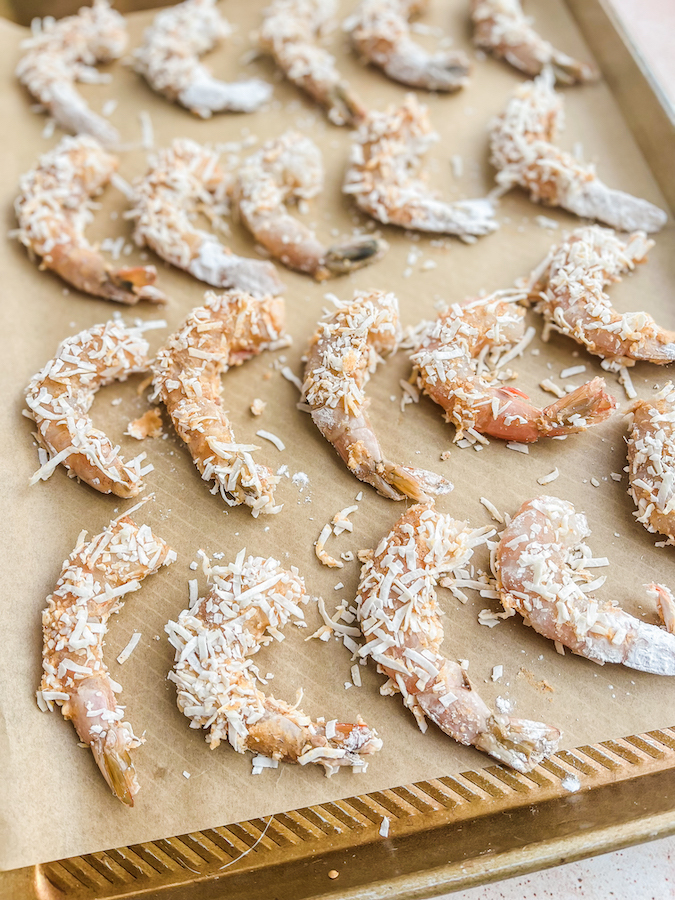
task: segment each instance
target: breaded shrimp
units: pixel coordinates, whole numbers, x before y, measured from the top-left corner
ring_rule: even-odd
[[[231,33],[230,25],[220,16],[214,0],[187,0],[158,13],[150,27],[145,32],[142,46],[134,51],[135,70],[145,77],[155,91],[180,104],[202,118],[208,118],[215,112],[253,112],[272,97],[272,87],[266,82],[257,78],[228,83],[216,79],[206,67],[198,59]]]
[[[282,507],[274,505],[274,492],[280,478],[265,466],[254,463],[251,452],[260,448],[254,445],[236,443],[231,425],[221,402],[221,373],[272,346],[281,338],[284,325],[284,301],[280,298],[265,297],[257,299],[246,293],[233,291],[222,295],[206,292],[205,305],[194,309],[179,330],[173,334],[152,364],[154,397],[164,403],[180,438],[187,444],[195,464],[204,481],[214,481],[211,493],[219,493],[229,506],[244,504],[250,507],[254,518],[261,513],[277,513]]]
[[[337,125],[352,125],[365,114],[365,108],[335,67],[335,58],[318,44],[335,12],[336,0],[273,0],[263,14],[263,20],[259,34],[260,46],[272,56],[287,78],[325,108],[329,120]]]
[[[43,464],[30,481],[46,480],[61,462],[68,471],[69,476],[79,478],[101,493],[111,493],[123,498],[135,497],[142,488],[142,477],[153,469],[152,464],[142,467],[146,452],[127,462],[105,434],[94,427],[89,414],[97,389],[115,381],[124,381],[131,374],[145,371],[149,367],[148,346],[140,328],[129,328],[118,322],[111,321],[90,328],[66,339],[44,369],[33,377],[26,391],[27,414],[37,425],[36,437],[41,448],[40,455],[46,454]]]
[[[237,173],[233,196],[242,220],[253,235],[272,255],[290,268],[313,275],[318,281],[344,274],[380,259],[389,247],[386,242],[371,236],[355,236],[328,247],[321,243],[310,228],[288,213],[286,204],[312,198],[322,191],[324,183],[324,170],[320,150],[310,138],[293,131],[288,131],[278,138],[270,140],[244,161]]]
[[[128,806],[134,806],[133,798],[140,788],[129,752],[144,742],[135,735],[131,725],[123,720],[125,708],[118,704],[115,695],[122,689],[111,677],[103,659],[104,640],[110,615],[120,611],[126,594],[138,590],[143,579],[175,561],[177,554],[146,525],[139,526],[125,513],[87,543],[84,530],[74,550],[64,563],[60,577],[42,615],[44,646],[42,656],[43,674],[36,701],[42,711],[53,710],[55,702],[60,706],[64,718],[72,721],[80,740],[90,747],[100,771],[115,796]]]
[[[597,219],[619,230],[628,231],[639,229],[649,232],[660,231],[667,219],[666,213],[650,202],[608,187],[596,176],[594,166],[581,163],[571,154],[558,148],[554,142],[564,123],[562,97],[554,91],[552,70],[545,70],[537,79],[518,85],[504,112],[493,122],[490,137],[491,161],[497,170],[496,180],[501,189],[508,190],[517,185],[529,191],[531,200],[550,206],[559,206],[579,216]]]
[[[543,496],[526,502],[503,532],[497,549],[495,572],[505,610],[516,610],[535,631],[580,655],[599,663],[621,663],[629,667],[654,674],[675,675],[675,635],[629,615],[614,600],[598,601],[583,583],[593,577],[583,568],[593,554],[584,540],[590,533],[585,515],[577,513],[571,503],[549,496]]]
[[[127,215],[135,220],[134,239],[139,246],[147,245],[162,258],[207,283],[217,287],[243,290],[255,296],[275,295],[281,293],[283,285],[272,262],[242,257],[234,254],[211,233],[197,227],[195,220],[197,212],[206,213],[216,225],[227,206],[228,180],[219,165],[216,153],[186,138],[174,139],[169,148],[161,149],[146,175],[135,182],[132,210]]]
[[[122,56],[128,40],[124,18],[110,6],[109,0],[94,0],[92,8],[82,7],[78,14],[57,20],[52,17],[45,17],[31,36],[21,44],[26,51],[15,70],[17,78],[50,114],[65,131],[92,135],[105,145],[119,144],[119,134],[106,119],[93,112],[75,88],[77,82],[95,83],[108,80],[93,68],[98,63],[107,63]]]
[[[541,723],[492,713],[470,684],[465,670],[441,654],[444,631],[435,588],[441,578],[451,580],[454,573],[468,563],[475,547],[483,544],[493,531],[487,528],[475,529],[435,510],[432,504],[417,504],[404,514],[362,567],[357,597],[357,613],[366,644],[358,651],[361,657],[371,657],[389,680],[379,691],[384,694],[401,693],[405,706],[413,712],[421,730],[426,731],[426,716],[452,738],[464,745],[472,745],[520,772],[527,772],[556,750],[560,737],[559,730]]]
[[[400,107],[391,106],[384,112],[370,112],[356,133],[342,190],[353,197],[359,209],[383,223],[434,233],[481,236],[499,227],[493,216],[495,208],[489,198],[451,202],[439,200],[422,180],[415,177],[421,158],[439,135],[431,130],[427,109],[411,93]]]
[[[311,340],[306,362],[302,392],[303,400],[310,406],[312,419],[322,434],[333,446],[352,473],[362,481],[371,484],[381,495],[397,501],[409,497],[415,500],[429,499],[432,494],[449,492],[453,486],[440,476],[424,470],[397,465],[385,459],[367,414],[368,400],[363,388],[383,356],[395,352],[401,337],[397,297],[380,291],[362,292],[356,291],[352,302],[339,304],[336,312],[324,318]]]
[[[383,70],[389,78],[412,87],[435,91],[454,91],[466,86],[471,64],[468,57],[463,51],[442,51],[432,55],[411,38],[408,19],[425,11],[429,0],[362,0],[355,12],[344,24],[344,29],[349,32],[355,47],[364,59]]]
[[[118,164],[117,159],[103,150],[95,139],[86,135],[63,138],[57,147],[40,157],[37,167],[22,176],[20,182],[20,193],[14,204],[19,226],[17,237],[24,246],[41,258],[41,267],[53,270],[65,281],[85,293],[130,305],[144,298],[154,303],[164,302],[166,298],[154,285],[157,270],[152,266],[126,268],[115,270],[106,262],[98,250],[87,241],[84,230],[92,219],[91,198],[99,194],[109,181]]]
[[[524,326],[525,309],[515,304],[525,296],[517,293],[498,292],[490,296],[452,305],[444,311],[422,336],[411,359],[415,368],[418,386],[444,409],[446,420],[456,427],[456,441],[461,439],[467,431],[525,443],[543,438],[578,432],[605,420],[617,406],[614,400],[606,391],[604,379],[596,378],[543,409],[536,408],[521,390],[501,384],[501,376],[509,373],[502,367],[520,353],[528,340]]]
[[[174,670],[168,677],[177,685],[177,706],[191,721],[191,728],[208,730],[206,739],[212,750],[226,739],[238,753],[252,751],[270,759],[301,764],[314,763],[323,766],[327,775],[335,774],[341,766],[366,767],[368,757],[383,746],[376,732],[360,720],[355,724],[314,721],[293,705],[264,694],[258,687],[259,674],[250,657],[264,645],[284,638],[280,631],[290,620],[304,622],[301,605],[308,600],[303,580],[295,567],[286,570],[273,558],[247,557],[243,549],[234,562],[226,566],[206,566],[211,588],[208,595],[180,613],[177,622],[170,621],[165,629],[176,652]]]

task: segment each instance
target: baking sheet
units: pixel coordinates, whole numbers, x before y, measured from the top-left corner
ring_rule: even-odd
[[[337,571],[320,567],[311,546],[325,522],[363,490],[353,535],[341,535],[328,549],[342,550],[373,546],[403,511],[351,477],[305,415],[295,409],[296,391],[277,371],[284,361],[300,373],[300,356],[331,291],[347,299],[356,287],[395,290],[400,300],[404,326],[434,315],[434,303],[508,286],[538,262],[561,232],[542,229],[534,217],[542,214],[572,228],[578,220],[557,210],[544,210],[514,191],[500,205],[501,230],[469,246],[449,237],[439,246],[385,229],[392,250],[380,264],[323,286],[284,270],[291,348],[263,356],[224,376],[224,396],[239,439],[260,442],[259,460],[309,476],[304,493],[285,478],[278,492],[285,505],[280,515],[253,520],[245,508],[230,510],[211,496],[167,422],[168,439],[137,443],[121,435],[127,423],[148,408],[135,380],[102,390],[92,410],[96,421],[131,454],[145,448],[156,469],[145,481],[157,499],[137,514],[178,550],[178,563],[146,582],[111,625],[106,644],[111,675],[122,683],[128,719],[148,740],[135,756],[141,787],[134,810],[126,809],[108,793],[89,752],[79,748],[72,728],[58,713],[40,714],[33,697],[40,677],[40,611],[82,527],[95,533],[132,502],[101,496],[57,471],[46,484],[26,485],[38,462],[28,421],[20,417],[23,387],[67,335],[112,316],[114,305],[74,294],[48,273],[39,273],[14,241],[1,245],[7,349],[2,362],[7,402],[2,427],[8,585],[2,616],[3,824],[0,865],[9,868],[227,823],[486,765],[489,758],[456,744],[432,727],[424,737],[398,699],[378,696],[381,678],[371,667],[362,669],[363,687],[345,689],[352,661],[340,642],[302,641],[321,622],[315,609],[307,610],[308,632],[288,628],[286,642],[260,652],[260,671],[274,671],[273,692],[288,699],[302,685],[306,712],[349,720],[359,713],[380,732],[386,744],[364,775],[325,779],[319,770],[287,766],[252,779],[249,759],[224,746],[212,752],[176,708],[173,686],[165,680],[174,655],[163,634],[163,624],[186,606],[189,565],[200,549],[232,559],[241,548],[298,565],[311,593],[324,595],[329,608],[356,592],[358,563]],[[640,586],[651,579],[673,582],[673,561],[634,520],[625,487],[609,478],[625,464],[621,417],[582,435],[532,446],[526,457],[494,441],[481,452],[451,447],[453,432],[428,400],[401,412],[399,379],[410,373],[404,352],[378,371],[370,385],[373,422],[390,459],[434,469],[452,479],[456,488],[438,507],[476,525],[491,523],[479,496],[512,513],[525,499],[548,490],[572,501],[590,517],[592,549],[613,562],[602,594],[655,622]],[[478,610],[495,604],[475,596],[464,607],[442,590],[448,656],[470,658],[469,676],[488,702],[508,697],[518,715],[544,719],[564,729],[564,748],[664,726],[673,682],[556,653],[553,647],[513,618],[490,630],[477,624]],[[111,84],[82,88],[95,109],[112,97],[120,99],[112,120],[129,143],[140,141],[139,111],[149,111],[158,146],[181,134],[214,144],[275,136],[291,125],[310,134],[322,148],[327,168],[326,190],[306,215],[323,237],[368,225],[338,194],[350,134],[332,126],[286,82],[276,83],[272,109],[249,116],[220,116],[202,122],[154,95],[129,69],[116,64]],[[477,61],[471,86],[458,96],[427,98],[441,139],[428,158],[433,184],[448,198],[481,196],[491,185],[485,133],[488,120],[501,109],[520,76],[494,60]],[[566,91],[568,122],[563,145],[580,144],[608,183],[664,204],[605,84]],[[45,118],[29,113],[29,101],[11,79],[22,29],[0,22],[3,73],[2,122],[12,122],[11,137],[0,149],[0,190],[7,229],[14,226],[11,206],[19,174],[60,137],[43,138]],[[647,266],[612,291],[620,309],[646,308],[668,327],[675,327],[670,299],[674,273],[673,234],[670,224],[658,237]],[[552,399],[537,388],[539,381],[581,361],[588,368],[575,384],[603,371],[572,343],[556,336],[544,347],[537,338],[519,363],[519,385],[543,405]],[[245,71],[275,80],[274,68],[264,60],[240,66],[263,2],[222,9],[240,27],[227,46],[208,59],[223,78]],[[161,286],[172,296],[169,308],[121,310],[127,319],[164,317],[173,329],[204,296],[202,284],[159,263]],[[342,69],[372,107],[402,98],[404,91],[351,57],[339,32],[332,41]],[[542,30],[569,52],[588,55],[562,3],[531,5]],[[91,237],[130,235],[123,197],[111,187],[105,195]],[[668,377],[664,370],[640,365],[633,370],[634,386],[645,397]],[[145,152],[125,152],[119,171],[129,179],[145,169]],[[114,659],[134,630],[142,631],[141,643],[123,668]],[[253,241],[233,222],[230,247],[253,255]],[[462,10],[453,11],[448,31],[468,49]],[[287,443],[283,453],[254,436],[259,427],[275,432]],[[129,16],[133,47],[151,14]],[[247,407],[258,396],[269,403],[263,416],[254,420]],[[464,176],[455,180],[448,162],[453,153],[464,159]],[[557,466],[562,475],[545,490],[535,480]],[[424,22],[447,28],[447,13],[438,7]],[[497,663],[505,668],[501,681],[492,684],[489,673]],[[154,350],[168,332],[149,332]],[[624,408],[623,391],[610,376],[610,385]]]

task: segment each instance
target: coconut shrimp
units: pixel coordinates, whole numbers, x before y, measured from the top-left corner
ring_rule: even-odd
[[[490,136],[491,162],[497,168],[496,182],[504,191],[518,185],[530,191],[530,200],[550,206],[558,206],[580,216],[599,220],[621,231],[639,229],[649,232],[660,231],[667,219],[666,213],[650,202],[608,187],[596,176],[594,166],[581,163],[571,154],[558,148],[554,142],[564,120],[562,98],[554,91],[552,70],[545,70],[540,76],[517,87],[504,112],[493,123]]]
[[[496,553],[495,571],[504,609],[517,611],[535,631],[580,655],[599,663],[621,663],[629,667],[654,674],[675,675],[675,635],[629,615],[613,600],[601,602],[590,592],[592,585],[583,583],[593,577],[584,568],[592,558],[592,553],[584,539],[591,535],[585,515],[577,513],[571,503],[549,496],[543,496],[526,502],[503,532]]]
[[[146,525],[139,526],[126,514],[112,522],[102,533],[87,541],[83,531],[75,548],[65,563],[54,591],[47,599],[47,606],[42,615],[44,645],[42,657],[43,674],[36,701],[42,711],[53,710],[55,703],[60,706],[64,719],[71,720],[82,743],[90,747],[100,771],[115,796],[131,807],[139,787],[130,753],[144,741],[135,735],[131,725],[123,720],[124,708],[117,703],[116,694],[122,689],[111,677],[103,658],[103,646],[109,617],[122,609],[125,595],[139,589],[143,579],[175,561],[176,553]]]
[[[308,602],[304,582],[296,568],[285,569],[273,558],[247,557],[243,549],[231,565],[208,567],[210,593],[179,614],[178,622],[170,621],[165,629],[176,652],[174,670],[168,677],[177,685],[177,706],[191,721],[190,727],[208,730],[206,738],[211,750],[227,739],[237,752],[252,751],[266,758],[305,765],[311,763],[322,765],[327,775],[335,774],[341,766],[365,768],[368,758],[383,746],[376,732],[360,720],[355,724],[343,724],[336,721],[313,720],[294,705],[265,695],[258,686],[259,673],[250,657],[273,640],[284,640],[280,630],[291,620],[305,622],[301,604]]]
[[[146,245],[168,262],[188,272],[200,280],[217,287],[243,290],[255,296],[275,295],[281,293],[283,285],[272,262],[237,256],[221,243],[216,236],[197,227],[194,220],[197,212],[206,213],[215,224],[219,224],[221,213],[227,209],[228,180],[219,165],[217,154],[189,139],[175,139],[169,148],[160,150],[147,174],[135,182],[132,208],[128,215],[135,220],[134,239],[139,246]]]
[[[129,305],[145,299],[155,303],[164,302],[166,298],[154,285],[157,270],[152,266],[113,269],[87,240],[84,233],[85,227],[92,220],[91,199],[102,191],[117,168],[118,160],[103,150],[95,139],[86,135],[66,137],[52,150],[40,157],[37,167],[22,176],[20,182],[20,193],[15,202],[15,210],[19,225],[17,236],[20,242],[41,259],[41,267],[52,270],[65,281],[83,292]]]
[[[488,198],[453,202],[445,202],[437,198],[421,179],[414,177],[422,157],[438,136],[431,128],[426,106],[420,104],[414,96],[409,94],[401,107],[390,106],[385,112],[370,112],[356,133],[350,156],[350,163],[343,186],[343,193],[353,196],[358,208],[382,223],[434,233],[479,236],[494,231],[498,226],[493,216],[495,208]]]
[[[274,505],[274,491],[280,479],[268,467],[254,463],[251,453],[259,449],[256,445],[236,443],[231,425],[222,406],[220,374],[271,347],[281,340],[284,323],[284,304],[281,298],[256,298],[242,292],[232,292],[220,295],[207,291],[205,305],[194,309],[183,324],[158,354],[152,365],[154,397],[164,403],[180,438],[187,444],[195,464],[204,481],[214,481],[212,493],[219,493],[229,506],[244,504],[250,507],[254,518],[261,513],[277,513],[282,507]]]
[[[492,295],[449,307],[427,328],[411,358],[417,374],[417,385],[444,409],[447,420],[456,427],[456,442],[467,432],[473,437],[477,433],[528,444],[542,438],[578,432],[605,420],[617,406],[614,400],[606,391],[604,379],[596,378],[543,409],[536,408],[524,392],[501,383],[501,377],[511,374],[502,367],[522,351],[528,340],[524,326],[525,309],[515,304],[525,295],[499,292]]]
[[[409,497],[415,500],[428,499],[433,493],[445,493],[453,489],[451,484],[433,473],[392,463],[384,457],[367,414],[369,402],[363,388],[383,356],[394,352],[401,338],[397,298],[393,294],[375,291],[369,293],[356,291],[351,303],[340,304],[336,312],[322,321],[311,340],[306,362],[302,392],[303,400],[310,406],[312,419],[322,434],[333,446],[352,473],[362,481],[372,485],[381,495],[390,499],[399,500]]]
[[[428,0],[362,0],[355,13],[344,24],[344,29],[349,32],[355,47],[364,59],[382,69],[389,78],[412,87],[435,91],[454,91],[466,86],[471,64],[466,54],[461,51],[448,51],[430,54],[411,38],[408,19],[424,11],[428,4]]]
[[[35,421],[42,465],[30,482],[47,479],[59,464],[63,464],[70,476],[82,480],[101,493],[111,493],[123,498],[135,497],[142,488],[142,477],[154,469],[151,464],[142,467],[147,454],[143,453],[126,462],[107,436],[94,426],[89,414],[97,389],[111,383],[124,381],[131,374],[145,371],[149,366],[148,353],[149,347],[140,328],[129,328],[121,323],[110,321],[93,327],[66,339],[60,346],[55,356],[31,381],[26,392],[27,416]]]
[[[465,567],[477,546],[484,544],[493,531],[488,528],[475,529],[435,510],[432,504],[417,504],[404,514],[362,567],[357,597],[357,614],[366,642],[358,654],[376,661],[378,670],[390,678],[380,690],[383,695],[401,693],[405,706],[413,712],[421,730],[426,731],[428,718],[443,731],[461,744],[472,745],[520,772],[526,772],[556,751],[560,736],[558,729],[534,721],[512,718],[492,712],[472,687],[463,668],[441,654],[444,631],[435,588],[441,579],[448,580]]]
[[[185,107],[202,118],[208,118],[215,112],[253,112],[271,98],[273,88],[266,82],[257,78],[228,83],[216,79],[206,67],[199,62],[199,56],[207,52],[230,34],[230,26],[220,15],[215,5],[216,0],[186,0],[184,2],[158,13],[151,26],[145,32],[142,46],[134,51],[136,72],[144,76],[154,90]]]
[[[328,247],[321,243],[312,230],[287,212],[286,203],[308,200],[322,191],[324,182],[323,164],[319,148],[308,137],[289,130],[278,138],[268,141],[256,152],[246,159],[238,171],[233,193],[241,219],[259,243],[289,268],[310,274],[320,280],[347,273],[380,259],[388,248],[387,242],[371,236],[354,236]]]
[[[287,78],[325,108],[329,120],[337,125],[352,125],[366,113],[364,106],[337,70],[334,56],[317,44],[335,13],[335,0],[273,0],[264,12],[259,37],[261,47],[272,56]]]

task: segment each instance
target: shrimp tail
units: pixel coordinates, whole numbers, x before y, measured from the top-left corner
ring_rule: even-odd
[[[119,733],[110,729],[104,741],[93,741],[90,746],[96,762],[104,778],[115,796],[128,806],[133,808],[134,804],[133,796],[138,790],[135,770],[128,750],[121,739]]]
[[[474,742],[476,748],[486,752],[494,758],[522,773],[528,772],[544,759],[556,752],[561,735],[559,729],[532,720],[512,718],[501,715],[493,715],[488,719],[486,730],[478,734]]]
[[[616,408],[616,401],[606,390],[606,384],[603,378],[597,377],[542,410],[542,414],[537,424],[540,432],[548,436],[553,436],[583,431],[590,424],[597,424],[607,419]]]
[[[132,305],[142,298],[156,304],[164,304],[168,301],[166,295],[154,286],[157,273],[154,266],[139,266],[124,268],[108,272],[105,284],[101,285],[109,298]]]
[[[619,231],[628,232],[639,230],[649,233],[657,232],[666,224],[667,216],[665,212],[650,202],[617,189],[611,188],[597,178],[571,185],[564,199],[564,208],[582,217],[600,220]]]
[[[561,84],[570,85],[597,81],[599,77],[599,73],[596,67],[576,60],[570,57],[565,54],[559,53],[552,59],[552,67],[557,82]]]
[[[351,90],[347,84],[338,83],[332,89],[329,94],[330,109],[329,118],[336,124],[348,124],[355,125],[364,118],[367,112],[366,108],[360,100]]]
[[[385,240],[371,237],[357,237],[345,242],[330,247],[323,261],[325,267],[331,275],[342,275],[348,273],[378,260],[385,254],[389,247]]]

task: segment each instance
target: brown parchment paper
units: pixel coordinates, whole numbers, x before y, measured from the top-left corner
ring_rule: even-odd
[[[177,549],[179,562],[146,582],[110,624],[106,654],[112,676],[122,683],[128,719],[147,742],[134,754],[141,787],[133,811],[113,799],[87,750],[79,749],[73,728],[58,713],[42,714],[34,701],[40,675],[40,612],[82,527],[97,534],[114,515],[133,504],[98,494],[58,470],[48,482],[27,486],[38,463],[30,422],[21,416],[23,388],[65,336],[111,317],[117,306],[66,291],[58,278],[38,270],[15,240],[0,241],[3,321],[3,415],[1,429],[5,588],[0,614],[1,867],[11,868],[219,825],[489,764],[488,757],[458,745],[432,726],[424,736],[398,699],[378,695],[382,679],[371,666],[361,669],[363,687],[349,687],[351,658],[340,642],[303,641],[321,621],[314,605],[307,610],[308,630],[288,628],[286,640],[259,654],[260,671],[276,673],[269,690],[289,699],[303,686],[305,711],[349,721],[359,713],[381,733],[385,747],[362,776],[341,773],[328,781],[317,768],[286,766],[252,778],[250,759],[224,746],[212,752],[176,708],[174,688],[166,679],[174,657],[162,627],[187,605],[188,584],[191,563],[200,549],[232,559],[241,548],[299,566],[311,593],[324,595],[329,609],[355,594],[359,563],[328,571],[314,558],[313,543],[328,519],[363,491],[352,534],[331,540],[330,552],[374,546],[404,510],[353,479],[304,414],[296,409],[297,391],[277,370],[284,362],[299,374],[301,355],[324,306],[327,290],[347,299],[356,287],[395,290],[406,327],[434,314],[434,304],[508,286],[535,265],[574,217],[535,206],[515,190],[500,202],[500,231],[471,245],[384,229],[392,250],[378,265],[323,285],[284,270],[291,348],[255,359],[224,377],[224,396],[239,438],[261,444],[257,459],[309,477],[304,492],[287,477],[279,487],[282,513],[254,520],[243,506],[232,510],[210,494],[165,418],[167,437],[142,444],[156,469],[146,479],[157,500],[136,513]],[[494,440],[481,452],[452,446],[453,432],[429,400],[400,412],[400,380],[410,374],[406,354],[401,352],[377,372],[370,385],[373,422],[390,459],[435,470],[453,480],[456,489],[438,507],[477,525],[490,523],[481,495],[512,514],[526,498],[552,491],[588,513],[594,552],[612,560],[601,595],[618,599],[633,613],[657,621],[640,586],[649,580],[675,582],[672,549],[654,549],[655,538],[634,521],[625,483],[609,478],[625,465],[624,426],[620,416],[582,435],[533,445],[527,457]],[[464,607],[442,590],[448,656],[470,659],[469,675],[489,704],[499,696],[511,700],[515,713],[561,726],[563,748],[671,725],[675,682],[554,652],[554,646],[512,618],[492,630],[477,624],[479,609],[499,606],[474,594]],[[276,83],[271,109],[250,116],[220,115],[204,122],[163,100],[122,63],[111,67],[112,83],[82,88],[96,110],[110,97],[120,101],[111,118],[128,143],[140,142],[139,111],[149,111],[158,147],[179,134],[214,143],[269,138],[292,126],[308,133],[323,149],[327,187],[306,215],[323,238],[369,224],[338,194],[350,133],[333,126],[264,60],[241,64],[265,0],[224,4],[223,12],[239,27],[227,45],[210,56],[209,63],[223,78],[254,72]],[[441,139],[427,160],[430,180],[447,198],[482,196],[493,183],[487,159],[486,125],[502,108],[520,76],[502,62],[477,59],[469,88],[454,96],[426,98]],[[578,141],[608,183],[665,205],[605,83],[566,91],[568,126],[561,142],[570,149]],[[61,136],[43,137],[44,122],[11,76],[24,30],[0,21],[0,122],[0,205],[6,230],[14,227],[12,207],[18,176]],[[669,328],[675,327],[673,230],[670,224],[658,237],[647,266],[611,291],[620,309],[646,308]],[[546,346],[537,338],[518,363],[519,385],[543,405],[552,400],[536,386],[572,364],[587,365],[574,384],[601,373],[599,363],[566,339],[554,336]],[[135,380],[100,391],[93,409],[95,420],[132,455],[141,445],[122,435],[128,422],[149,407]],[[204,296],[203,284],[158,262],[161,285],[172,298],[164,312],[146,305],[122,312],[127,320],[165,317],[172,330]],[[342,68],[372,107],[403,98],[404,90],[357,62],[338,31],[331,41]],[[562,2],[529,4],[543,32],[570,53],[589,56]],[[93,238],[131,236],[123,195],[109,187],[90,232]],[[437,4],[425,22],[448,30],[458,45],[471,49],[463,4]],[[636,390],[645,397],[669,372],[642,364],[632,371]],[[130,180],[145,169],[144,150],[123,153],[120,172]],[[254,241],[232,222],[231,248],[254,256]],[[143,634],[139,645],[123,668],[115,660],[135,629]],[[131,46],[136,45],[151,13],[130,15]],[[284,453],[254,435],[262,427],[282,437]],[[264,416],[253,419],[247,408],[256,396],[268,402]],[[535,480],[557,466],[561,476],[545,490]],[[560,224],[558,231],[544,230],[534,218],[542,213]],[[449,158],[456,153],[465,163],[462,177],[453,177]],[[621,408],[628,406],[622,388],[608,376]],[[167,330],[148,333],[154,350],[168,334]],[[505,674],[494,684],[489,675],[498,663]],[[140,260],[136,249],[124,262]]]

